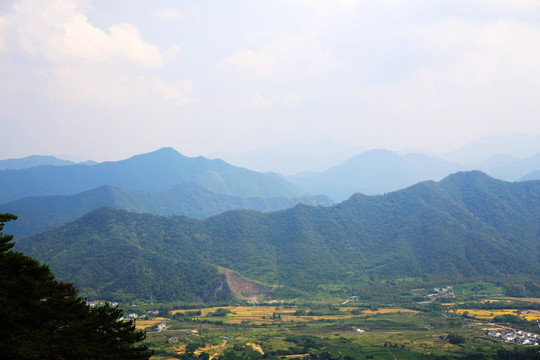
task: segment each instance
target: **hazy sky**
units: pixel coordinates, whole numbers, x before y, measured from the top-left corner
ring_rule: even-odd
[[[33,154],[68,154],[97,161],[116,160],[169,145],[189,156],[227,151],[247,150],[289,143],[308,143],[329,139],[367,148],[399,149],[413,147],[434,151],[449,151],[478,137],[496,134],[540,133],[540,0],[455,0],[451,1],[411,0],[357,1],[353,0],[167,1],[105,0],[0,0],[0,92],[1,158],[21,157]]]

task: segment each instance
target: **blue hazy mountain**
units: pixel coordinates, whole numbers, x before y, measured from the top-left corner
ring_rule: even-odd
[[[274,173],[260,173],[233,166],[219,159],[212,160],[201,157],[185,157],[172,148],[164,148],[150,153],[134,156],[125,160],[113,162],[105,162],[93,165],[43,166],[19,170],[0,170],[0,204],[31,196],[62,195],[74,194],[106,184],[129,189],[143,188],[163,191],[175,185],[185,182],[195,183],[219,194],[255,197],[298,196],[303,194],[294,186]]]
[[[507,164],[490,169],[487,173],[492,176],[503,180],[510,181],[517,181],[534,172],[540,170],[540,153],[537,154],[522,160],[518,160]]]
[[[502,154],[495,154],[484,160],[480,162],[467,166],[469,168],[473,169],[480,170],[487,173],[492,170],[498,168],[503,167],[515,162],[520,161],[520,159],[514,156]]]
[[[288,177],[286,179],[308,193],[325,194],[338,201],[346,199],[354,193],[361,193],[370,195],[384,193],[404,188],[424,180],[439,180],[452,173],[464,169],[463,166],[449,163],[439,158],[418,154],[399,155],[393,151],[385,150],[372,150],[362,153],[350,159],[339,165],[320,173],[306,173]]]
[[[164,191],[142,189],[128,190],[109,185],[104,185],[100,187],[74,195],[60,195],[23,198],[0,206],[0,213],[10,212],[18,215],[17,221],[6,224],[7,231],[16,237],[33,235],[50,229],[77,218],[100,207],[107,206],[139,213],[149,213],[159,215],[182,215],[200,219],[235,209],[244,209],[261,211],[265,212],[285,209],[300,203],[311,205],[330,206],[334,204],[327,196],[277,197],[266,198],[260,197],[245,197],[217,194],[199,185],[191,183],[182,183]]]
[[[521,181],[525,181],[540,180],[540,170],[536,170],[528,174],[519,180]]]
[[[361,152],[366,150],[365,148],[344,143],[328,140],[324,140],[305,144],[284,144],[263,148],[246,151],[228,152],[221,152],[214,155],[230,163],[239,166],[248,168],[257,171],[270,171],[285,175],[292,175],[305,172],[319,172],[341,163]]]
[[[431,154],[453,163],[459,163],[465,165],[475,164],[483,161],[496,154],[502,154],[514,157],[518,159],[524,159],[532,156],[540,152],[540,134],[512,134],[510,135],[495,135],[486,137],[482,137],[468,143],[453,151],[443,154]]]
[[[67,160],[60,159],[56,157],[52,156],[33,155],[28,157],[13,159],[0,160],[0,170],[12,169],[16,170],[30,168],[44,165],[63,166],[76,164],[74,162]]]

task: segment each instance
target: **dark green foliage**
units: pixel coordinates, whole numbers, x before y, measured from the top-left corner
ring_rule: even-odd
[[[487,310],[504,309],[519,309],[540,310],[540,303],[535,302],[517,301],[490,301],[480,302],[474,301],[476,302],[466,302],[460,305],[460,307],[468,309],[483,309]]]
[[[538,360],[540,357],[540,347],[532,347],[524,349],[517,348],[517,347],[512,350],[502,349],[498,349],[495,359],[500,360]]]
[[[208,316],[217,317],[223,317],[228,316],[226,315],[232,312],[228,309],[222,308],[217,308],[216,311],[209,313]]]
[[[252,211],[232,211],[200,221],[181,217],[162,217],[130,213],[107,208],[97,210],[71,223],[36,237],[21,239],[17,245],[19,249],[49,264],[61,279],[72,281],[87,294],[133,294],[175,299],[181,291],[189,291],[190,286],[180,286],[196,278],[196,287],[185,298],[226,298],[226,286],[212,264],[234,270],[246,277],[270,284],[278,284],[271,294],[303,294],[321,291],[320,285],[342,285],[341,295],[357,295],[361,299],[375,299],[390,296],[397,301],[405,290],[420,280],[402,280],[412,278],[434,283],[482,280],[513,283],[516,278],[525,283],[540,276],[539,250],[540,222],[540,182],[508,183],[493,179],[479,172],[453,174],[439,183],[425,182],[400,191],[381,196],[356,195],[344,202],[330,208],[299,205],[287,210],[265,214]],[[221,295],[216,293],[215,288],[225,290]],[[175,283],[174,289],[167,286]]]
[[[509,314],[505,314],[503,315],[496,316],[493,318],[493,322],[498,323],[505,323],[518,324],[522,324],[524,321],[524,319],[517,317],[519,316]]]
[[[1,213],[0,216],[0,253],[2,253],[10,249],[14,246],[14,243],[11,243],[12,238],[13,240],[13,235],[7,235],[2,233],[2,231],[4,227],[6,222],[17,219],[17,216],[14,215],[9,213]]]
[[[527,291],[525,286],[521,284],[509,284],[505,286],[506,294],[510,296],[520,297],[524,297],[527,295]]]
[[[540,283],[539,283],[532,281],[527,281],[525,285],[527,295],[531,297],[540,297]]]
[[[322,347],[323,346],[319,338],[318,338],[314,336],[302,335],[304,336],[289,336],[284,339],[285,341],[294,343],[304,351],[299,351],[304,353],[309,352],[309,349],[318,349]]]
[[[181,232],[177,233],[178,225],[188,226],[197,222],[178,216],[172,224],[165,218],[145,214],[134,217],[128,212],[104,208],[93,213],[77,226],[64,228],[53,236],[54,240],[47,249],[40,250],[41,254],[34,254],[41,260],[49,264],[58,277],[74,283],[87,297],[119,301],[131,300],[135,298],[162,301],[178,300],[191,301],[216,301],[229,299],[231,295],[222,274],[218,273],[216,267],[194,259],[197,250],[196,239],[188,240],[186,235]],[[20,239],[16,246],[24,245],[28,239]],[[187,246],[180,245],[187,240],[189,241]],[[53,233],[46,233],[42,236],[51,236]],[[50,261],[49,256],[54,257],[55,261]]]
[[[514,315],[508,314],[497,316],[493,317],[493,323],[499,323],[507,325],[518,328],[524,331],[540,334],[540,329],[538,326],[538,322],[533,320],[529,321],[525,318]]]
[[[48,267],[20,253],[2,250],[0,256],[0,347],[3,357],[11,359],[148,359],[152,353],[144,345],[135,345],[144,339],[144,333],[136,330],[133,321],[121,321],[122,310],[107,305],[91,309],[79,295],[73,285],[56,281]],[[14,216],[1,214],[0,219],[6,221]]]
[[[19,221],[8,225],[10,232],[17,237],[34,235],[70,221],[100,207],[108,206],[140,213],[149,213],[157,215],[182,215],[201,219],[230,210],[239,209],[250,209],[260,211],[275,211],[285,209],[300,203],[315,205],[329,206],[333,204],[331,200],[325,196],[279,197],[264,198],[260,197],[246,197],[218,194],[196,184],[190,183],[181,183],[165,191],[137,189],[127,190],[109,185],[105,185],[75,195],[63,196],[39,196],[20,199],[0,206],[0,211],[18,213]]]
[[[457,345],[461,344],[465,342],[465,338],[463,336],[456,334],[449,334],[447,338],[447,339],[449,342],[449,343]]]
[[[278,360],[279,358],[273,355],[267,353],[263,355],[255,350],[249,346],[244,346],[236,345],[226,350],[222,354],[217,357],[217,360],[255,360],[259,359]],[[201,359],[202,352],[198,359]]]

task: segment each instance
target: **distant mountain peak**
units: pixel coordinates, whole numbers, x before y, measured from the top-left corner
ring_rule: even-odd
[[[165,147],[146,153],[140,154],[132,156],[130,159],[151,158],[168,158],[185,157],[179,152],[171,147]]]
[[[508,182],[494,178],[483,172],[478,170],[474,170],[470,171],[464,171],[453,174],[451,174],[439,182],[443,187],[450,188],[452,187],[456,188],[473,190],[472,189],[484,191],[490,189],[489,191],[497,191],[496,189],[505,184],[510,183]]]
[[[494,179],[482,171],[480,170],[471,170],[469,171],[460,171],[449,175],[443,179],[443,181],[449,179],[447,180],[462,178],[468,178],[470,179],[475,178]]]
[[[11,169],[16,170],[30,168],[38,166],[48,165],[57,166],[64,166],[76,164],[71,161],[58,158],[53,156],[43,155],[32,155],[27,157],[22,158],[12,159],[0,160],[0,170],[4,170]]]

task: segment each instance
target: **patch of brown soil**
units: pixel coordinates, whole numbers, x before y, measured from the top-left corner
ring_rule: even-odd
[[[244,278],[238,274],[237,274],[225,269],[220,269],[220,272],[224,274],[226,278],[227,283],[231,291],[236,298],[242,298],[258,296],[264,295],[269,292],[272,288],[269,286],[263,285],[256,282]]]
[[[250,346],[256,351],[263,355],[264,355],[264,352],[261,346],[262,345],[260,345],[253,343],[246,343],[247,346]]]

